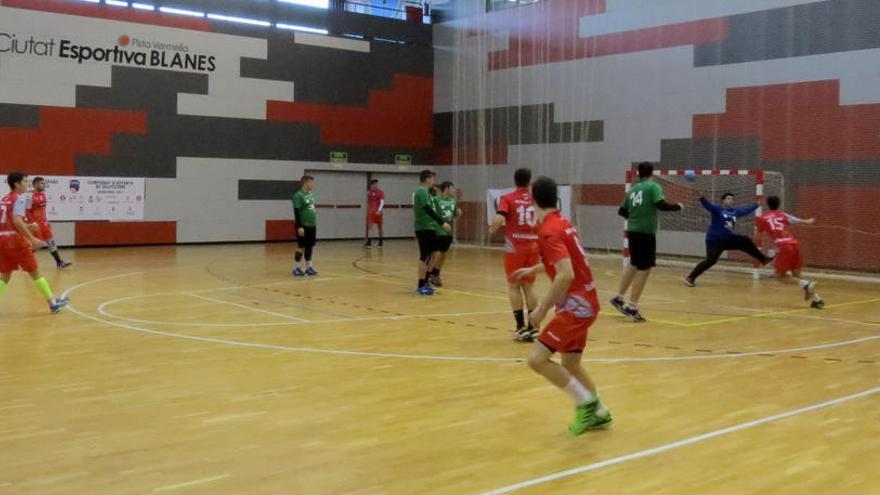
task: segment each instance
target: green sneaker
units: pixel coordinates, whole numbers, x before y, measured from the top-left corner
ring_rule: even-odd
[[[597,399],[591,402],[576,406],[575,411],[575,418],[569,425],[568,429],[570,434],[575,436],[580,435],[587,431],[595,421],[595,411],[599,403]]]
[[[594,413],[592,422],[588,428],[589,430],[593,430],[602,428],[607,425],[611,423],[613,419],[609,410],[606,408],[604,415],[599,415]],[[597,407],[598,410],[598,404]]]

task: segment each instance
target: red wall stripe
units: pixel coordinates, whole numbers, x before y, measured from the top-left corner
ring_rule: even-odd
[[[79,222],[75,224],[75,246],[81,246],[138,245],[175,244],[177,240],[176,222],[169,221],[167,222]]]
[[[801,244],[805,265],[852,269],[861,269],[876,272],[880,267],[880,251],[876,249],[880,227],[880,217],[876,213],[876,209],[869,206],[877,204],[877,199],[880,194],[880,186],[861,186],[845,185],[837,186],[805,185],[798,188],[796,203],[797,209],[791,213],[803,218],[816,218],[815,226],[793,226],[794,232]]]
[[[287,241],[294,240],[296,236],[294,222],[293,220],[266,220],[265,225],[265,237],[267,241]]]
[[[271,101],[267,102],[267,117],[269,121],[301,122],[319,124],[321,131],[321,141],[326,144],[381,146],[409,149],[416,148],[429,149],[433,144],[433,79],[429,77],[398,74],[394,76],[394,87],[390,90],[371,90],[367,107],[360,107],[307,103]]]
[[[39,110],[40,122],[38,128],[0,128],[0,172],[7,172],[16,169],[26,170],[31,174],[62,175],[75,175],[75,160],[77,155],[109,155],[114,134],[146,134],[146,114],[142,112],[75,108],[43,107]]]
[[[880,104],[840,105],[839,80],[822,81],[727,89],[726,114],[697,115],[693,119],[693,137],[731,137],[752,136],[760,139],[762,158],[767,161],[828,160],[854,160],[880,157]]]
[[[576,204],[581,205],[610,206],[616,206],[621,205],[625,191],[625,184],[583,184],[573,186],[576,199]]]
[[[153,12],[138,10],[127,8],[111,7],[100,4],[92,4],[62,0],[1,0],[0,5],[6,7],[88,17],[127,22],[202,31],[211,31],[210,22],[206,19],[167,14],[163,14],[157,11]]]

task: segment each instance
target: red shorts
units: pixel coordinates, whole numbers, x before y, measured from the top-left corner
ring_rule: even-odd
[[[30,224],[29,226],[35,237],[41,240],[46,241],[54,239],[53,233],[51,227],[48,222],[40,222],[38,223]]]
[[[505,253],[504,256],[505,269],[508,281],[511,283],[518,283],[533,284],[536,278],[534,275],[517,280],[512,278],[513,272],[519,269],[531,267],[538,264],[540,261],[539,253],[536,251],[527,251],[525,252]]]
[[[782,275],[789,271],[799,270],[803,265],[802,257],[800,252],[799,245],[795,244],[777,245],[778,252],[775,261],[775,273]]]
[[[0,273],[10,273],[20,269],[26,272],[32,272],[37,270],[38,266],[37,261],[32,248],[24,238],[17,234],[12,235],[0,235]]]
[[[597,315],[587,318],[579,318],[569,311],[558,312],[551,322],[544,328],[539,337],[539,341],[552,352],[566,353],[583,352],[585,347],[589,328],[597,320]]]
[[[380,212],[369,212],[367,215],[367,221],[368,225],[374,224],[379,225],[383,225],[383,214]]]

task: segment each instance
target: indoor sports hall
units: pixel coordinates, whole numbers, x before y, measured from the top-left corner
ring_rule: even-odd
[[[0,494],[294,494],[301,495],[880,494],[880,8],[871,0],[261,0],[0,0]]]

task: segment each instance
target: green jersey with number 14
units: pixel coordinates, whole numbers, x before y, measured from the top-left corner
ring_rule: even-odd
[[[629,214],[626,231],[651,234],[656,233],[658,224],[658,210],[655,203],[665,199],[661,186],[650,178],[634,184],[626,194],[622,206],[628,210]]]

